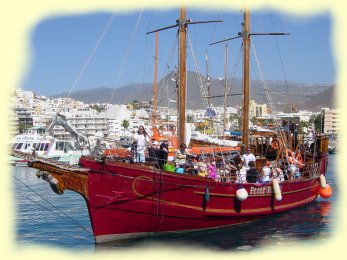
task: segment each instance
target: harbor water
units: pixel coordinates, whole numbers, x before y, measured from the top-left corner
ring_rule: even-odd
[[[300,243],[319,243],[332,237],[338,228],[335,224],[338,217],[334,213],[338,203],[339,194],[338,187],[334,178],[337,174],[337,155],[329,155],[329,161],[326,179],[333,189],[333,196],[326,200],[319,197],[315,202],[297,209],[263,218],[259,220],[244,224],[227,228],[214,230],[156,237],[118,242],[100,245],[95,244],[89,219],[86,203],[81,195],[70,191],[65,191],[63,195],[58,195],[51,190],[49,184],[36,176],[36,170],[26,167],[13,167],[11,172],[14,191],[13,198],[16,210],[16,242],[17,246],[33,245],[46,246],[69,250],[95,251],[127,249],[150,246],[192,246],[219,251],[248,250],[255,250],[267,247],[275,247]]]

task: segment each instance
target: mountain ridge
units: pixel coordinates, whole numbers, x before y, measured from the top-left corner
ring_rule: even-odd
[[[304,109],[314,111],[319,111],[323,107],[336,108],[334,101],[335,93],[336,88],[334,84],[308,84],[293,82],[287,82],[276,80],[267,80],[268,89],[271,93],[273,102],[276,109],[284,111],[289,109],[293,105],[298,109]],[[152,100],[153,96],[153,83],[139,84],[141,83],[133,83],[116,89],[105,87],[96,87],[91,89],[81,90],[70,93],[70,98],[87,103],[101,103],[124,104],[138,100]],[[195,72],[187,71],[187,101],[188,99],[187,109],[200,109],[206,107],[207,102],[201,93],[201,80],[206,83],[207,81],[206,77]],[[160,80],[157,84],[157,101],[158,105],[168,106],[168,99],[177,99],[175,77],[175,73],[171,72]],[[267,100],[263,85],[260,81],[255,80],[251,80],[250,85],[250,97],[257,103],[267,103]],[[224,89],[225,81],[217,78],[211,78],[211,96],[224,95]],[[231,82],[228,82],[230,89],[229,94],[240,94],[242,90],[242,83],[240,79],[235,79]],[[228,106],[240,106],[242,102],[241,96],[228,96]],[[223,104],[223,97],[211,98],[212,105],[217,106]],[[54,98],[66,96],[65,94],[50,96]]]

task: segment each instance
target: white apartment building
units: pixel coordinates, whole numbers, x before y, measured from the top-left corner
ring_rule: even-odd
[[[79,110],[71,111],[70,109],[70,113],[66,113],[66,117],[67,121],[71,123],[77,130],[77,131],[82,133],[88,136],[98,134],[107,135],[108,131],[108,120],[104,117],[98,114],[95,110],[89,109],[77,109]]]
[[[35,93],[32,91],[25,91],[21,89],[16,89],[16,94],[17,100],[20,105],[19,107],[22,108],[32,108],[35,97]]]
[[[112,105],[104,112],[100,113],[103,117],[108,119],[108,129],[110,136],[114,137],[129,136],[133,135],[137,131],[139,126],[142,124],[149,133],[150,127],[148,122],[149,116],[147,112],[143,109],[135,110],[129,110],[126,105]],[[126,120],[130,123],[127,130],[122,127],[123,120]]]
[[[111,137],[115,137],[126,136],[128,131],[127,131],[122,127],[122,123],[123,121],[116,119],[110,119],[112,120],[108,120],[108,128],[109,136]]]
[[[341,120],[340,113],[338,110],[326,108],[322,108],[323,120],[323,133],[327,133],[328,134],[332,133],[336,133],[340,132]]]
[[[151,127],[151,126],[148,122],[148,120],[146,120],[130,118],[129,120],[125,119],[121,120],[116,119],[112,119],[108,121],[108,129],[110,136],[111,137],[115,137],[128,136],[132,136],[138,129],[140,125],[143,125],[148,133],[150,133]],[[128,120],[129,124],[128,128],[126,129],[122,126],[123,122],[123,120]]]

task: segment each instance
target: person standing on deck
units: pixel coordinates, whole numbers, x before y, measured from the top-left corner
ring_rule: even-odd
[[[254,161],[255,163],[256,159],[255,156],[251,153],[251,149],[249,148],[247,148],[246,152],[247,153],[243,155],[242,158],[243,162],[246,167],[248,167],[250,161]]]
[[[148,143],[152,148],[152,144],[148,135],[144,128],[144,126],[140,125],[138,129],[137,133],[135,133],[133,143],[135,145],[134,154],[134,162],[138,162],[142,163],[145,162],[145,149]]]

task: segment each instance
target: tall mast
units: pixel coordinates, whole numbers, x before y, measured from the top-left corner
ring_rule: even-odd
[[[250,80],[249,65],[249,61],[250,57],[249,53],[250,45],[250,12],[248,8],[244,14],[244,19],[242,31],[243,49],[243,114],[242,137],[242,141],[246,149],[249,147],[249,91]]]
[[[156,116],[157,102],[157,76],[158,58],[158,32],[156,32],[156,37],[155,54],[155,58],[154,75],[153,93],[153,106],[152,123],[152,127],[156,126],[155,125]]]
[[[244,20],[242,24],[242,33],[240,33],[236,36],[219,41],[209,44],[212,45],[235,39],[242,37],[243,43],[242,41],[243,49],[243,94],[243,113],[242,136],[242,141],[246,148],[250,147],[249,146],[249,103],[250,73],[249,69],[250,55],[249,51],[250,47],[250,35],[274,35],[272,36],[280,35],[289,35],[289,33],[280,33],[276,32],[270,33],[250,33],[250,12],[247,8],[244,13]]]
[[[227,79],[228,61],[228,45],[226,42],[225,51],[225,67],[224,76],[225,80],[224,97],[224,113],[223,130],[223,140],[224,138],[224,131],[226,128],[227,120],[226,116],[227,104],[227,96],[228,92]]]
[[[178,113],[179,117],[178,138],[179,144],[186,142],[185,141],[185,133],[186,111],[186,54],[186,35],[187,27],[186,14],[186,10],[185,6],[180,8],[179,29],[179,77],[178,100]]]
[[[153,31],[147,32],[147,34],[164,30],[177,27],[179,28],[179,73],[178,104],[179,121],[178,132],[178,139],[179,143],[185,142],[185,125],[186,117],[185,119],[186,113],[186,74],[186,40],[187,26],[191,24],[199,24],[215,22],[222,22],[222,20],[202,21],[192,21],[186,19],[186,8],[181,6],[180,11],[180,16],[176,23],[176,24],[161,28]]]

